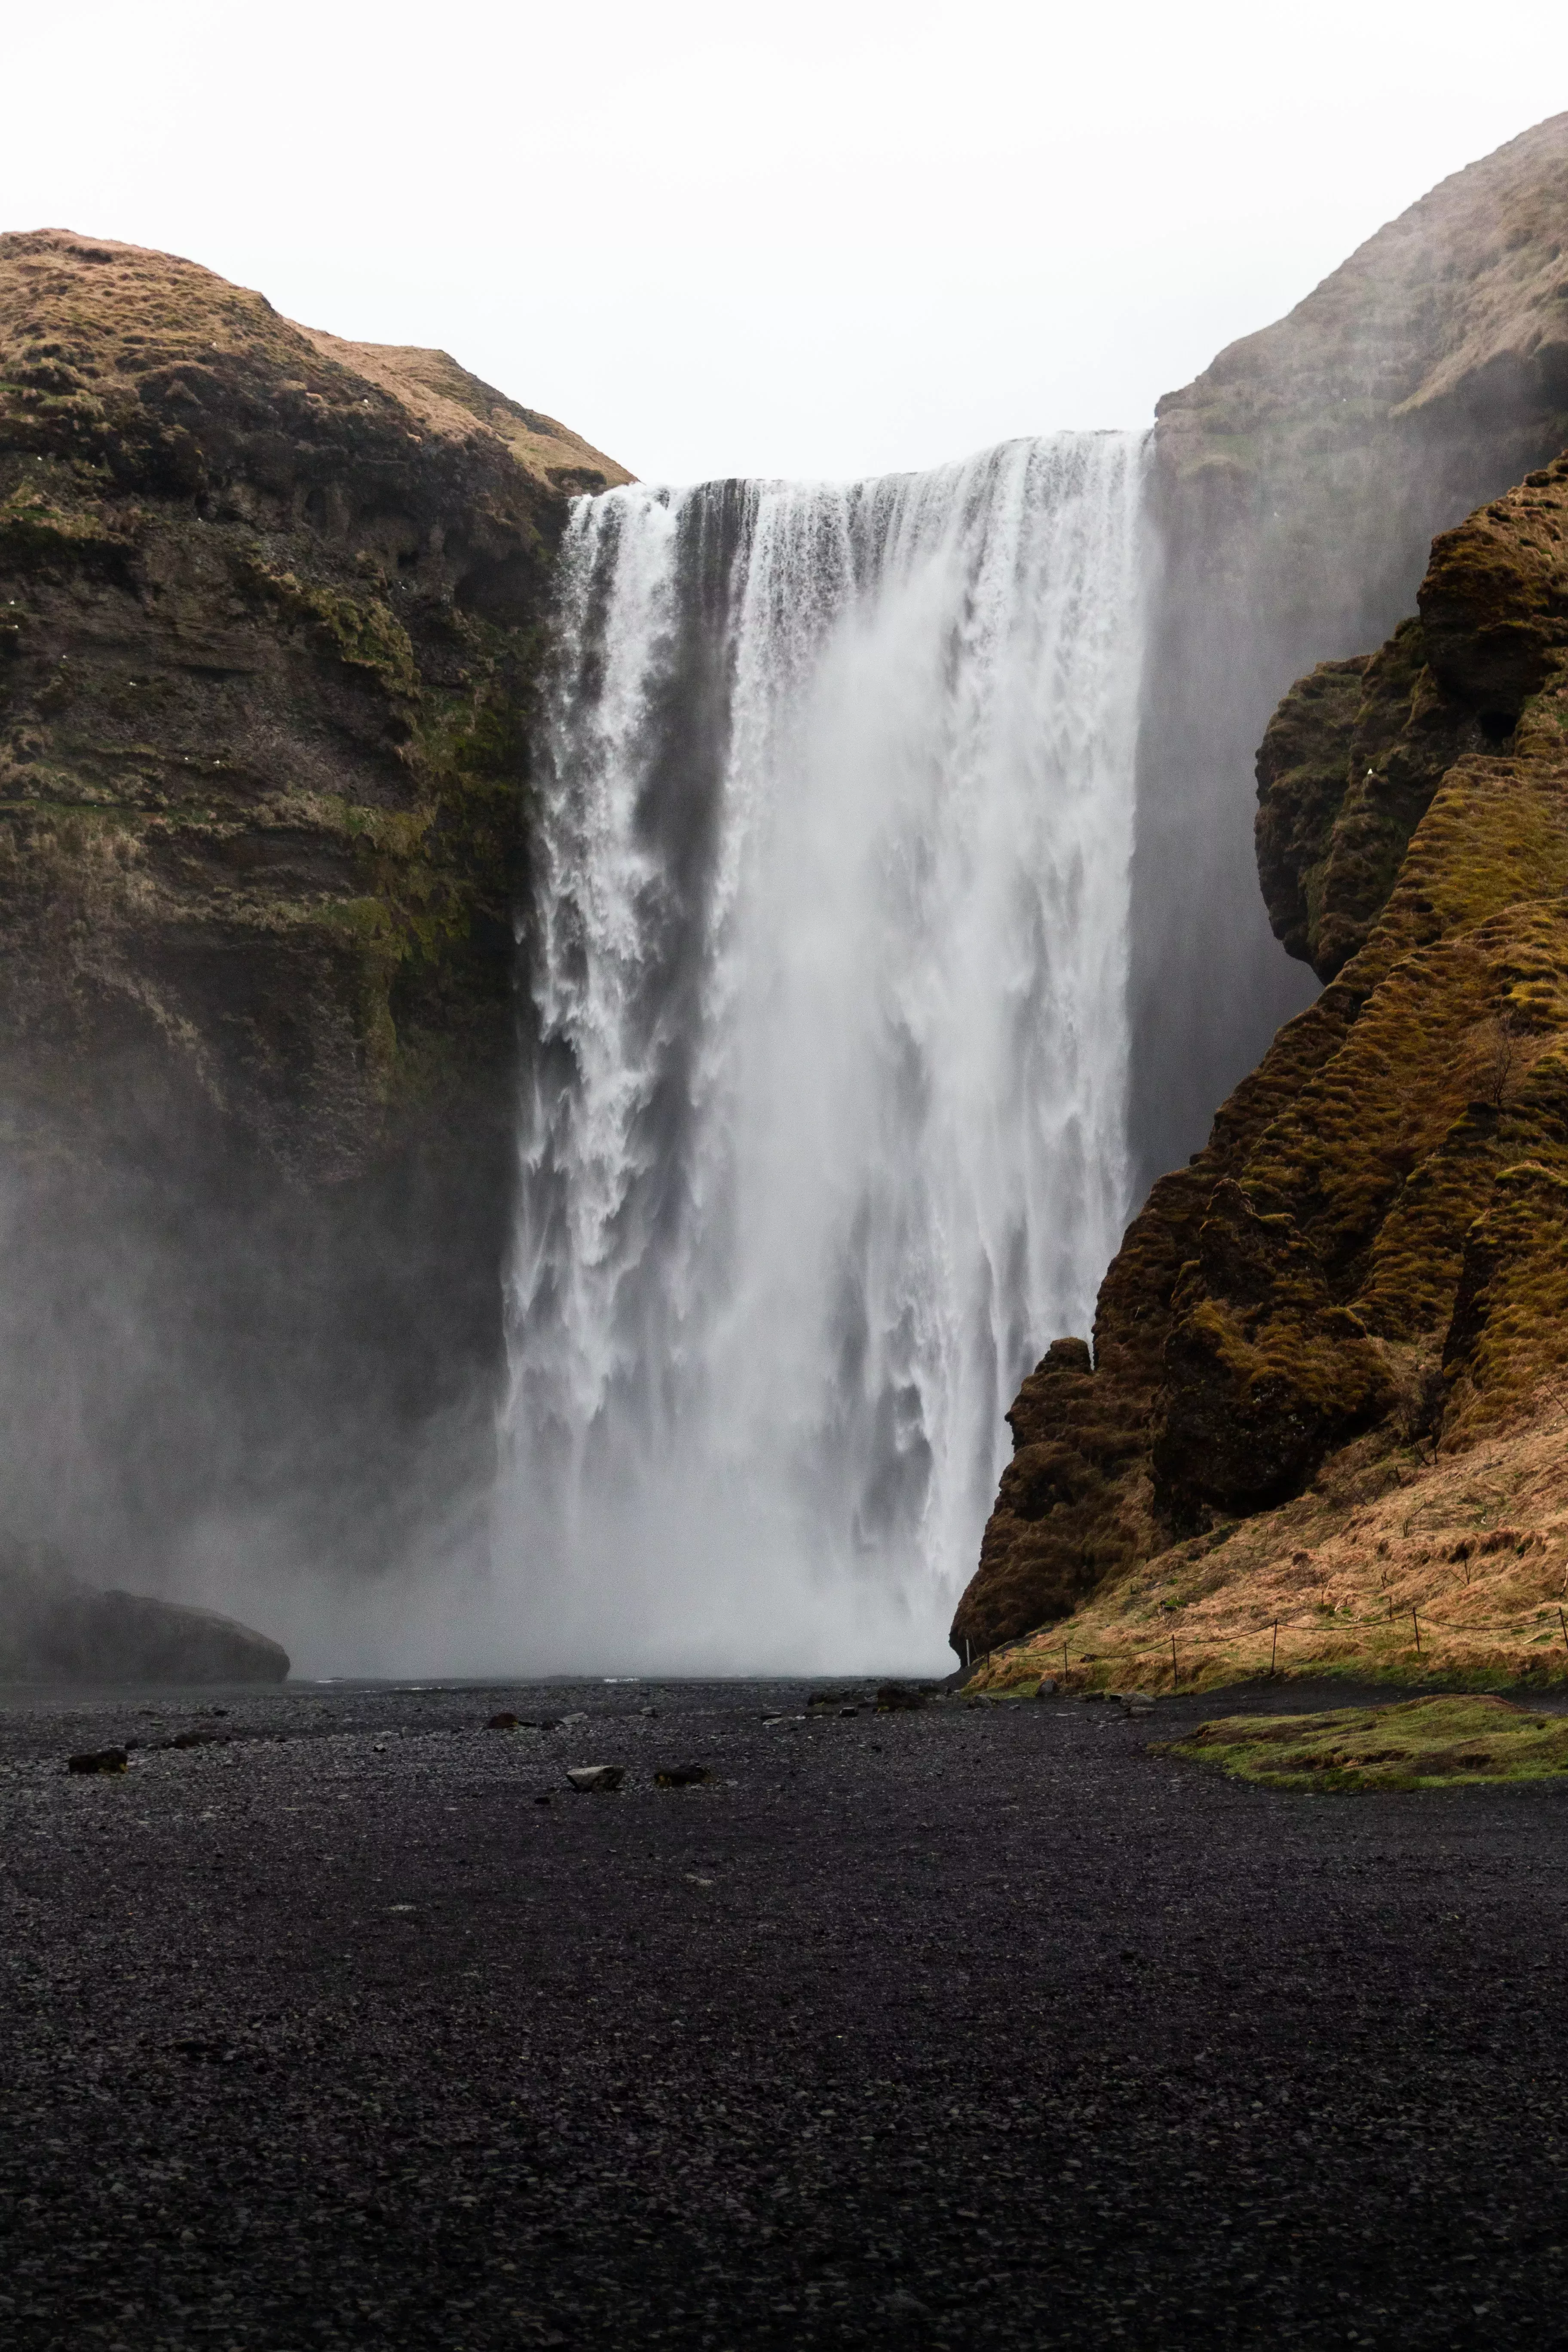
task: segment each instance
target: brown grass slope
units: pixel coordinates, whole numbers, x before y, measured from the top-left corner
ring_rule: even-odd
[[[1259,861],[1289,943],[1317,961],[1329,983],[1218,1113],[1207,1149],[1156,1186],[1108,1274],[1098,1307],[1092,1372],[1082,1347],[1051,1351],[1012,1414],[1016,1447],[954,1625],[954,1642],[980,1651],[1072,1615],[1067,1654],[1103,1652],[1119,1624],[1118,1673],[1145,1649],[1168,1681],[1170,1622],[1202,1601],[1210,1649],[1285,1614],[1287,1594],[1306,1590],[1321,1633],[1325,1591],[1351,1612],[1368,1654],[1389,1643],[1368,1627],[1438,1600],[1484,1648],[1467,1550],[1439,1576],[1422,1513],[1474,1513],[1475,1449],[1488,1450],[1487,1510],[1509,1517],[1530,1586],[1488,1595],[1502,1650],[1550,1653],[1563,1577],[1554,1489],[1516,1524],[1514,1479],[1539,1478],[1531,1444],[1568,1362],[1568,458],[1437,539],[1414,620],[1372,661],[1329,666],[1292,689],[1259,756]]]

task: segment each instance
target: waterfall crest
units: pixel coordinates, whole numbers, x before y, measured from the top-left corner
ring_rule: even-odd
[[[1047,1339],[1086,1328],[1126,1212],[1128,902],[1141,613],[1141,436],[1086,435],[1014,443],[933,473],[831,487],[728,482],[674,491],[635,487],[576,502],[560,559],[558,649],[536,747],[532,900],[524,919],[531,1034],[520,1121],[521,1200],[508,1301],[510,1388],[499,1548],[518,1643],[537,1666],[941,1668],[948,1613],[969,1574],[1008,1443],[1003,1414]]]

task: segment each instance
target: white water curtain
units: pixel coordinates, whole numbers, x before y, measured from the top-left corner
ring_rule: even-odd
[[[1082,1331],[1126,1214],[1127,915],[1141,625],[1142,438],[1090,434],[1015,443],[941,471],[843,487],[723,484],[673,493],[635,487],[576,504],[561,559],[558,654],[536,751],[533,892],[523,922],[532,1038],[520,1127],[521,1209],[509,1300],[511,1385],[496,1549],[511,1663],[545,1668],[942,1667],[949,1612],[972,1569],[1008,1439],[1003,1417],[1022,1376],[1058,1332]]]

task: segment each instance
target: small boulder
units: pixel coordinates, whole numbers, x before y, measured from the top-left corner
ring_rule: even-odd
[[[663,1788],[683,1788],[709,1782],[714,1777],[708,1766],[700,1764],[664,1766],[656,1770],[654,1778],[657,1786]]]
[[[880,1686],[876,1695],[875,1704],[878,1712],[913,1711],[923,1707],[926,1703],[926,1694],[892,1681]]]
[[[566,1779],[574,1789],[586,1792],[612,1792],[620,1789],[625,1778],[625,1768],[617,1765],[596,1765],[567,1769]]]
[[[519,1718],[513,1712],[500,1711],[491,1716],[488,1720],[486,1728],[504,1730],[519,1727]]]
[[[75,1754],[68,1759],[68,1769],[70,1773],[123,1773],[128,1769],[129,1759],[127,1751],[124,1748],[108,1748],[103,1749]]]
[[[1035,1695],[1038,1698],[1044,1699],[1057,1696],[1058,1687],[1056,1678],[1045,1675],[1039,1682]]]

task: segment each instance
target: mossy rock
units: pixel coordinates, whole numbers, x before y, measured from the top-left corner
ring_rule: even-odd
[[[1537,1714],[1497,1696],[1426,1696],[1391,1706],[1291,1716],[1228,1717],[1205,1723],[1183,1740],[1161,1744],[1155,1750],[1215,1768],[1237,1779],[1272,1789],[1325,1793],[1367,1790],[1392,1791],[1568,1777],[1568,1717]]]

